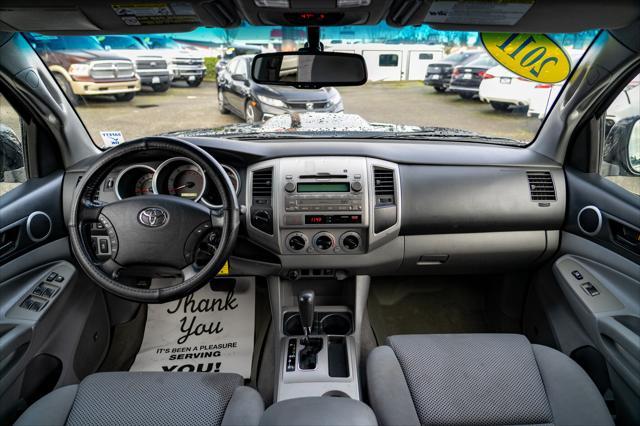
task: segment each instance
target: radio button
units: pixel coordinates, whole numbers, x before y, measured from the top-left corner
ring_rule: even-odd
[[[362,190],[362,186],[361,182],[357,181],[351,183],[351,187],[352,191],[356,192],[360,192]]]
[[[286,192],[291,193],[295,191],[295,184],[291,182],[289,182],[285,184],[284,188]]]

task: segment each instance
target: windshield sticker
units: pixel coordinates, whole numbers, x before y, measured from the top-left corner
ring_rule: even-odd
[[[453,1],[435,0],[428,11],[425,20],[426,23],[468,24],[483,25],[515,25],[530,8],[534,4],[534,0],[465,0]]]
[[[121,131],[100,131],[100,135],[106,147],[115,146],[125,142],[123,135]]]
[[[183,2],[176,2],[174,3],[156,3],[140,4],[134,3],[112,4],[111,6],[114,11],[126,25],[132,26],[151,25],[180,24],[197,23],[200,21],[189,3]]]
[[[494,33],[482,33],[481,39],[486,51],[499,63],[510,71],[520,76],[536,82],[552,84],[564,81],[568,76],[571,70],[571,62],[566,52],[554,41],[546,35],[540,34]]]

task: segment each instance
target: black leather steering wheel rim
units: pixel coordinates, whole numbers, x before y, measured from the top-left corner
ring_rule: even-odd
[[[199,289],[212,280],[224,265],[234,247],[240,224],[240,208],[233,186],[226,173],[219,163],[206,151],[186,141],[177,138],[163,137],[152,137],[129,142],[115,147],[103,153],[82,177],[73,195],[70,218],[68,225],[71,248],[83,271],[100,286],[107,291],[125,299],[141,303],[162,303],[181,298]],[[221,228],[220,239],[217,249],[208,263],[181,283],[162,288],[135,288],[121,283],[106,274],[94,261],[84,240],[81,227],[83,223],[81,212],[85,209],[92,209],[92,202],[88,197],[103,180],[111,169],[128,156],[152,150],[190,159],[200,166],[208,179],[213,183],[219,193],[222,204],[221,208],[211,209],[211,218]],[[149,196],[152,205],[153,196]]]

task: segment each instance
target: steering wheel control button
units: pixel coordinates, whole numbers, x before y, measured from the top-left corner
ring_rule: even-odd
[[[98,219],[98,220],[103,226],[107,234],[109,245],[110,246],[108,251],[102,252],[100,251],[101,245],[99,241],[97,241],[97,254],[102,257],[108,256],[114,259],[117,254],[118,250],[118,240],[113,226],[109,220],[105,216],[101,214]]]
[[[313,240],[313,244],[316,249],[320,251],[324,252],[330,249],[335,245],[335,241],[333,235],[327,232],[322,232],[315,235]]]
[[[293,233],[288,236],[286,240],[287,242],[287,247],[294,252],[298,252],[303,250],[307,247],[308,241],[307,237],[302,233],[296,232],[298,233]]]
[[[138,215],[138,219],[141,224],[148,227],[155,228],[163,226],[168,223],[169,219],[169,214],[164,208],[158,207],[149,207],[140,211]]]

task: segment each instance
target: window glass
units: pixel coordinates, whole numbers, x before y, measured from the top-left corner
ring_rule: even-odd
[[[384,67],[394,67],[398,66],[399,57],[395,54],[381,54],[379,58],[379,66]]]
[[[0,196],[26,181],[26,174],[24,165],[22,132],[22,122],[20,117],[4,97],[0,93]]]
[[[237,62],[239,63],[238,64],[234,73],[237,74],[239,74],[246,77],[248,76],[247,67],[246,61],[242,60]]]
[[[435,138],[523,146],[531,143],[567,80],[548,84],[525,79],[498,65],[487,54],[487,48],[477,32],[443,31],[425,25],[396,28],[383,23],[373,26],[334,26],[320,28],[320,39],[326,52],[360,54],[366,63],[368,78],[365,85],[301,89],[248,82],[242,94],[236,93],[231,75],[242,73],[249,77],[255,54],[302,49],[307,41],[307,28],[244,25],[229,29],[201,27],[189,32],[173,33],[138,33],[145,28],[138,27],[134,36],[124,34],[59,36],[25,34],[75,108],[97,146],[104,149],[114,143],[103,134],[122,134],[123,141],[163,134],[223,137],[260,137],[260,133],[313,133],[321,137],[336,138],[374,137],[378,140],[400,136],[419,142]],[[599,31],[592,30],[573,34],[547,34],[570,58],[572,67],[577,65]],[[248,118],[241,107],[250,99],[255,103],[256,116]],[[285,123],[295,111],[302,117],[302,126]],[[516,52],[515,42],[513,55],[522,60],[525,51]],[[471,71],[459,71],[469,63],[475,65]],[[547,61],[538,55],[528,60]]]
[[[623,90],[612,103],[607,110],[605,120],[605,141],[602,152],[603,153],[600,172],[603,176],[629,191],[640,196],[640,74],[638,74]]]

